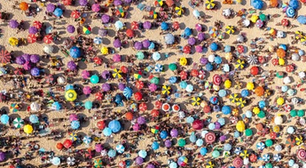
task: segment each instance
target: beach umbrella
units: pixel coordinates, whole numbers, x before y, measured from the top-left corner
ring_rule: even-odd
[[[216,96],[212,96],[210,99],[210,103],[214,105],[216,105],[219,101],[218,97]]]
[[[97,122],[97,127],[101,130],[103,130],[105,127],[105,122],[104,121],[101,121]]]
[[[169,111],[171,107],[168,103],[164,103],[162,106],[162,110],[165,111]]]
[[[171,34],[169,33],[164,36],[165,42],[167,44],[172,45],[175,41],[175,37]]]
[[[247,61],[250,65],[254,65],[258,63],[258,61],[257,56],[253,55],[249,55],[248,57],[247,55]]]
[[[117,120],[113,120],[108,124],[108,128],[110,128],[113,133],[116,133],[120,131],[121,129],[121,125],[119,121]]]
[[[116,147],[116,151],[121,154],[124,153],[125,149],[125,148],[122,144],[118,144]]]
[[[286,13],[287,17],[292,18],[296,15],[295,10],[294,8],[290,7],[289,6],[286,10]]]
[[[19,26],[19,22],[18,24],[17,20],[10,20],[9,24],[10,28],[14,29],[18,27]]]
[[[264,4],[265,3],[261,0],[253,0],[252,3],[251,3],[254,8],[257,9],[261,10],[263,8]]]
[[[32,26],[29,28],[29,34],[35,34],[39,31],[38,30],[36,27]]]
[[[40,61],[40,57],[38,55],[34,54],[33,53],[30,57],[30,62],[35,64],[39,62]]]
[[[216,4],[215,4],[214,0],[206,0],[205,3],[205,8],[208,10],[210,10],[214,8]]]
[[[144,150],[140,150],[138,153],[138,156],[142,158],[146,158],[147,154],[148,153]]]
[[[162,72],[163,70],[163,66],[160,64],[156,64],[155,67],[155,71],[158,72]]]
[[[11,59],[11,55],[10,54],[7,50],[3,49],[0,51],[0,63],[3,64],[9,63]]]
[[[144,48],[149,48],[149,47],[151,43],[148,39],[146,39],[142,41],[142,44]]]
[[[19,128],[23,127],[24,123],[24,120],[19,117],[17,119],[16,117],[13,121],[13,124],[15,128]]]
[[[134,96],[135,100],[139,101],[142,100],[143,96],[141,92],[138,92],[134,93]]]
[[[150,91],[153,92],[157,90],[157,85],[153,83],[152,82],[149,86]]]
[[[240,70],[244,68],[245,67],[245,63],[244,60],[238,59],[235,64],[235,68],[237,69],[241,69]]]
[[[116,31],[117,30],[118,30],[122,29],[124,25],[123,22],[122,22],[118,20],[118,21],[115,22]]]
[[[90,34],[91,32],[91,27],[89,26],[83,26],[83,33],[86,34]]]
[[[297,9],[299,8],[299,1],[297,0],[290,0],[289,2],[289,6],[296,10]]]
[[[60,165],[61,161],[59,157],[54,157],[51,159],[51,163],[56,166]]]
[[[242,161],[241,157],[237,156],[233,161],[233,165],[235,168],[239,168],[243,166],[243,159]]]
[[[141,165],[143,162],[144,161],[143,158],[139,157],[138,156],[135,160],[135,161],[137,165]]]
[[[261,157],[262,159],[262,160],[266,162],[270,160],[270,155],[269,154],[265,154]]]
[[[216,136],[213,132],[209,132],[205,134],[205,139],[206,143],[211,144],[214,142],[215,142],[216,138]]]
[[[31,134],[33,131],[33,127],[30,125],[28,124],[24,126],[23,129],[26,134]]]
[[[77,10],[73,10],[70,15],[72,18],[77,19],[81,17],[81,13]]]
[[[142,89],[144,87],[144,83],[141,81],[137,80],[135,84],[136,88],[138,89]]]
[[[191,93],[192,92],[194,88],[193,89],[193,85],[189,84],[188,84],[185,89],[187,92]]]
[[[67,64],[67,68],[72,71],[77,69],[77,66],[74,61],[69,61]]]
[[[110,136],[112,134],[112,130],[110,128],[106,127],[105,127],[102,132],[104,136]]]
[[[131,27],[133,30],[137,30],[139,27],[139,26],[138,22],[134,21],[132,22],[131,23]]]
[[[44,52],[48,54],[52,54],[54,49],[51,45],[45,45],[43,49]]]
[[[91,8],[93,12],[99,12],[101,9],[100,5],[96,3],[92,5]]]
[[[101,17],[102,23],[108,23],[110,20],[110,16],[106,14],[103,14]]]
[[[90,81],[92,84],[96,84],[99,83],[99,79],[98,75],[95,74],[90,77]]]
[[[235,31],[234,26],[226,26],[225,30],[227,34],[233,34]]]
[[[14,37],[10,37],[8,41],[11,46],[18,46],[19,41],[18,40],[18,39]]]
[[[53,12],[53,14],[57,17],[61,17],[63,14],[63,10],[60,8],[56,8]]]
[[[83,141],[84,143],[88,145],[89,144],[91,143],[92,139],[90,136],[84,136]]]
[[[37,116],[33,114],[31,115],[30,115],[29,119],[31,123],[35,124],[39,122],[39,120]]]
[[[179,157],[177,162],[179,166],[183,166],[181,167],[187,166],[188,160],[186,156],[181,156]]]
[[[169,29],[169,24],[165,22],[162,22],[161,25],[161,30],[164,30],[165,31]]]
[[[71,124],[71,128],[75,130],[79,129],[80,125],[80,122],[78,121],[72,121]]]
[[[296,142],[294,138],[290,136],[286,139],[286,146],[291,148],[295,146],[296,144]]]
[[[70,133],[69,135],[69,139],[74,142],[74,140],[75,142],[78,138],[76,133]]]
[[[90,86],[86,86],[83,88],[83,92],[85,95],[89,95],[91,92],[91,87]]]
[[[40,75],[40,70],[37,68],[35,67],[31,69],[31,75],[35,77],[41,76]]]
[[[66,6],[71,5],[72,4],[72,0],[62,0],[62,3]]]
[[[306,158],[306,151],[303,149],[298,149],[297,151],[297,155],[298,159],[302,160],[303,162]]]
[[[73,115],[72,113],[69,117],[69,121],[73,122],[71,121],[77,121],[78,120],[78,116],[77,115],[73,113]]]
[[[170,86],[164,85],[163,84],[162,90],[162,94],[169,95],[171,91],[171,90]]]
[[[75,46],[71,47],[69,51],[70,51],[69,54],[71,57],[75,59],[80,57],[81,56],[81,52],[79,48]]]
[[[159,83],[159,78],[155,77],[154,77],[149,81],[153,84],[154,84],[158,85]]]
[[[120,79],[122,77],[121,73],[123,72],[119,69],[114,69],[114,71],[113,69],[114,73],[112,73],[112,75],[115,79],[116,78]]]
[[[28,3],[24,2],[22,2],[19,4],[19,8],[23,11],[27,11],[29,7]]]
[[[92,101],[86,101],[84,105],[86,110],[87,108],[88,110],[92,109],[93,104]]]
[[[281,155],[279,154],[274,154],[273,159],[274,161],[278,161],[277,162],[281,160]]]
[[[155,150],[159,149],[159,143],[155,141],[154,141],[151,146],[153,150]]]
[[[260,142],[256,144],[256,148],[260,150],[263,150],[265,148],[265,144],[262,142]]]
[[[131,97],[133,93],[132,89],[128,87],[126,87],[123,92],[123,94],[127,99],[131,98]]]
[[[75,90],[69,89],[71,90],[67,90],[65,93],[65,98],[66,100],[71,102],[76,100],[77,96],[77,92],[76,94]]]
[[[72,166],[75,165],[75,158],[73,157],[68,157],[67,160],[67,164]]]
[[[187,144],[186,143],[185,139],[182,139],[182,138],[177,141],[179,142],[177,142],[179,147],[183,147]]]
[[[177,78],[175,76],[171,76],[169,79],[169,81],[172,85],[173,84],[177,82]]]
[[[72,145],[73,142],[71,140],[67,139],[63,142],[63,146],[67,149],[69,149]]]
[[[95,159],[94,162],[94,167],[97,168],[102,168],[102,160],[100,159]]]
[[[306,24],[306,16],[302,15],[301,15],[297,17],[297,21],[301,24]]]
[[[137,50],[141,50],[143,47],[142,42],[138,42],[138,41],[134,43],[134,48]]]
[[[199,106],[200,104],[201,98],[199,97],[192,97],[191,102],[192,105],[195,106]]]
[[[53,12],[55,9],[55,5],[51,3],[50,3],[46,5],[46,8],[47,12]]]

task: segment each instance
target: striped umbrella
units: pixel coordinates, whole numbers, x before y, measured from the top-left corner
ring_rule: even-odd
[[[72,133],[69,135],[69,139],[73,141],[76,141],[77,139],[77,134],[76,133]]]
[[[125,151],[125,148],[122,144],[118,144],[116,147],[116,151],[121,154],[122,153]]]
[[[156,64],[155,67],[155,71],[158,72],[162,72],[163,70],[163,66],[160,64]]]
[[[262,160],[267,162],[268,161],[270,160],[270,155],[269,154],[265,154],[262,156]]]
[[[23,127],[24,123],[23,118],[22,120],[19,116],[18,118],[15,118],[13,122],[13,124],[15,128],[19,128]]]
[[[273,158],[274,161],[280,161],[281,159],[281,155],[279,154],[275,154]]]
[[[262,142],[260,142],[256,144],[257,149],[262,150],[265,148],[265,144]]]

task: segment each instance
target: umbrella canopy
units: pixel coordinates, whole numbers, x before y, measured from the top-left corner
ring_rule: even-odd
[[[13,124],[15,128],[22,128],[24,124],[24,123],[23,119],[22,119],[18,117],[19,118],[15,118],[13,121]]]
[[[65,98],[67,101],[71,101],[71,102],[75,100],[76,100],[77,96],[77,92],[76,94],[75,90],[69,89],[71,90],[67,90],[65,93]]]
[[[10,54],[7,50],[3,49],[0,51],[0,63],[3,64],[9,63],[11,59],[11,55]]]
[[[208,11],[209,10],[213,9],[216,5],[214,1],[215,0],[206,0],[205,3],[205,7]]]
[[[57,17],[61,17],[63,14],[63,10],[60,8],[56,8],[53,12],[53,14]]]

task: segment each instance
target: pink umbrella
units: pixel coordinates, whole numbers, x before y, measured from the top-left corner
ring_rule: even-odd
[[[149,86],[150,91],[153,92],[157,90],[157,85],[153,83],[152,82]]]
[[[135,131],[139,131],[140,129],[140,127],[138,123],[137,123],[133,125],[133,130]]]
[[[95,147],[96,152],[101,152],[103,149],[102,145],[100,144],[96,144]]]
[[[98,4],[93,4],[92,7],[92,11],[97,12],[101,11],[100,10],[100,5]]]
[[[203,47],[200,45],[196,46],[195,47],[196,52],[201,53],[203,52]]]
[[[91,76],[90,75],[89,71],[85,70],[83,70],[81,74],[82,78],[87,79]]]
[[[69,117],[70,122],[75,121],[79,120],[78,119],[78,116],[75,114],[71,114]]]
[[[113,57],[113,61],[116,62],[121,62],[121,56],[119,54],[115,54]]]
[[[202,25],[198,23],[198,24],[195,25],[195,29],[199,32],[203,31],[202,30]]]
[[[26,62],[23,66],[24,69],[26,70],[30,70],[32,67],[30,63],[28,62]]]
[[[91,92],[91,88],[89,86],[85,86],[83,89],[83,93],[86,95],[89,95]]]

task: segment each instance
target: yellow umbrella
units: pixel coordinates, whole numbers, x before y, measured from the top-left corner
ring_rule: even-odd
[[[179,7],[175,7],[176,14],[177,13],[180,17],[182,15],[184,11],[181,6],[177,6]]]
[[[77,94],[75,90],[69,89],[71,90],[67,90],[65,93],[65,96],[66,100],[71,102],[76,100],[77,96]]]
[[[191,100],[191,104],[194,106],[199,106],[200,105],[200,101],[201,101],[200,97],[193,97]]]
[[[88,26],[83,26],[83,33],[86,34],[90,34],[91,32],[91,28]]]
[[[241,120],[239,121],[238,121],[236,125],[236,129],[240,132],[246,131],[245,130],[245,123]]]
[[[25,133],[27,134],[31,134],[33,131],[33,127],[30,125],[28,124],[23,127],[25,128],[23,128]]]
[[[233,57],[233,54],[230,52],[225,54],[225,58],[227,61],[231,61]]]
[[[206,166],[206,168],[214,168],[215,165],[210,161],[209,161]]]
[[[299,145],[303,143],[303,137],[300,135],[295,138],[297,146],[298,145]]]
[[[273,127],[273,132],[278,133],[279,133],[280,129],[280,127],[276,125],[276,126]]]
[[[235,64],[235,68],[238,69],[243,69],[245,65],[245,61],[240,59],[238,59]]]
[[[179,60],[180,64],[180,65],[185,66],[187,65],[187,59],[184,57],[180,58],[180,62]]]
[[[227,90],[228,89],[231,87],[232,82],[228,79],[224,82],[224,86]]]
[[[234,27],[235,26],[226,26],[226,28],[225,29],[227,34],[233,34],[235,32]]]
[[[109,52],[107,47],[102,47],[101,49],[101,53],[104,55],[108,54]]]
[[[236,103],[237,102],[239,98],[238,99],[238,94],[236,93],[234,93],[230,95],[229,98],[232,103]]]
[[[250,18],[251,22],[256,23],[256,21],[257,21],[259,17],[256,15],[252,15],[251,20]]]
[[[250,157],[249,156],[249,155],[247,151],[248,150],[244,150],[244,151],[240,153],[240,156],[244,158]]]
[[[295,31],[295,37],[298,41],[299,40],[303,37],[303,33],[300,31]]]
[[[254,83],[252,82],[248,82],[247,85],[247,89],[249,90],[253,90],[254,88]]]
[[[305,42],[306,40],[306,36],[303,36],[300,40],[301,42]]]
[[[206,9],[210,10],[214,8],[216,4],[215,4],[214,0],[206,0],[205,3],[205,5]]]
[[[252,111],[253,111],[253,113],[257,115],[258,114],[260,113],[260,108],[258,107],[254,107]]]
[[[243,108],[245,106],[246,102],[246,100],[242,98],[239,98],[237,102],[236,103],[237,106],[241,108]]]
[[[284,98],[280,97],[277,99],[277,104],[279,105],[283,105],[284,103]]]
[[[118,69],[114,69],[114,73],[112,74],[114,78],[121,78],[122,77],[121,72],[122,74],[122,71]]]
[[[169,95],[170,94],[170,90],[171,90],[170,86],[164,85],[163,84],[162,90],[162,94]]]
[[[9,40],[9,44],[12,46],[17,46],[18,44],[18,39],[14,37],[10,37]]]
[[[283,58],[279,58],[279,65],[283,66],[284,64],[285,66],[285,60]]]

